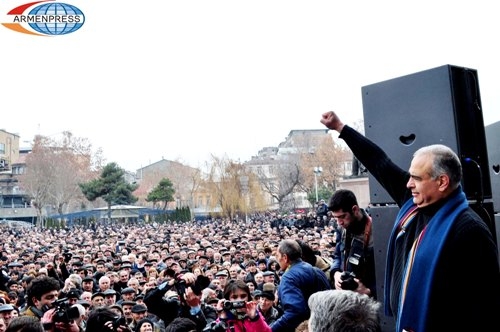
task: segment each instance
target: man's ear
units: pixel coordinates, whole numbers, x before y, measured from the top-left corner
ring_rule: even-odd
[[[447,190],[449,188],[450,180],[448,175],[444,174],[443,174],[438,177],[438,186],[439,191],[443,192]]]

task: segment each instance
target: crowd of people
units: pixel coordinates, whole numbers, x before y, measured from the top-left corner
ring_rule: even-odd
[[[212,327],[216,330],[221,317],[228,316],[238,323],[243,316],[253,318],[256,311],[260,317],[256,323],[267,326],[278,324],[272,331],[285,330],[277,326],[297,326],[308,317],[308,308],[300,308],[306,313],[290,321],[283,304],[290,299],[295,306],[298,301],[288,295],[287,286],[279,287],[285,268],[304,258],[303,264],[320,266],[322,290],[329,288],[331,260],[338,234],[336,222],[333,217],[295,214],[281,215],[272,213],[251,219],[248,223],[222,219],[188,222],[171,222],[163,224],[109,224],[87,229],[79,227],[67,229],[3,229],[0,266],[2,270],[0,319],[7,325],[17,316],[30,316],[50,322],[64,313],[75,313],[71,320],[78,327],[78,331],[93,331],[92,312],[106,317],[105,308],[114,312],[113,317],[123,317],[122,326],[131,330],[167,331],[180,324],[179,318],[186,318],[194,324],[193,330],[200,331]],[[226,308],[228,301],[233,303],[237,298],[256,307]],[[299,305],[307,307],[307,294]],[[53,301],[64,299],[61,303]]]

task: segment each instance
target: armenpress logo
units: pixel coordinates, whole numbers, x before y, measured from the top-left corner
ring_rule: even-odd
[[[55,36],[68,34],[76,31],[81,28],[85,21],[85,17],[82,11],[73,5],[52,1],[54,0],[45,0],[28,3],[15,7],[7,13],[7,21],[2,23],[2,25],[17,32],[33,35],[42,36]]]

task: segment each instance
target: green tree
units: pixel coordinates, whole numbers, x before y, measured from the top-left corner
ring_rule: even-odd
[[[154,205],[159,202],[163,202],[163,210],[165,211],[167,207],[168,202],[174,201],[175,188],[174,190],[173,184],[168,178],[163,178],[159,183],[147,196],[146,201],[149,202],[153,202],[153,206]]]
[[[100,197],[107,203],[108,209],[108,217],[111,221],[111,206],[118,204],[130,204],[135,203],[138,199],[131,193],[137,189],[137,185],[128,183],[124,178],[125,171],[115,163],[109,163],[104,167],[100,177],[85,183],[80,183],[79,186],[85,196],[89,201],[93,201]]]

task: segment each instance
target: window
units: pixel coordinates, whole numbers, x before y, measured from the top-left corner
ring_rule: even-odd
[[[0,143],[0,154],[5,154],[5,143]]]

